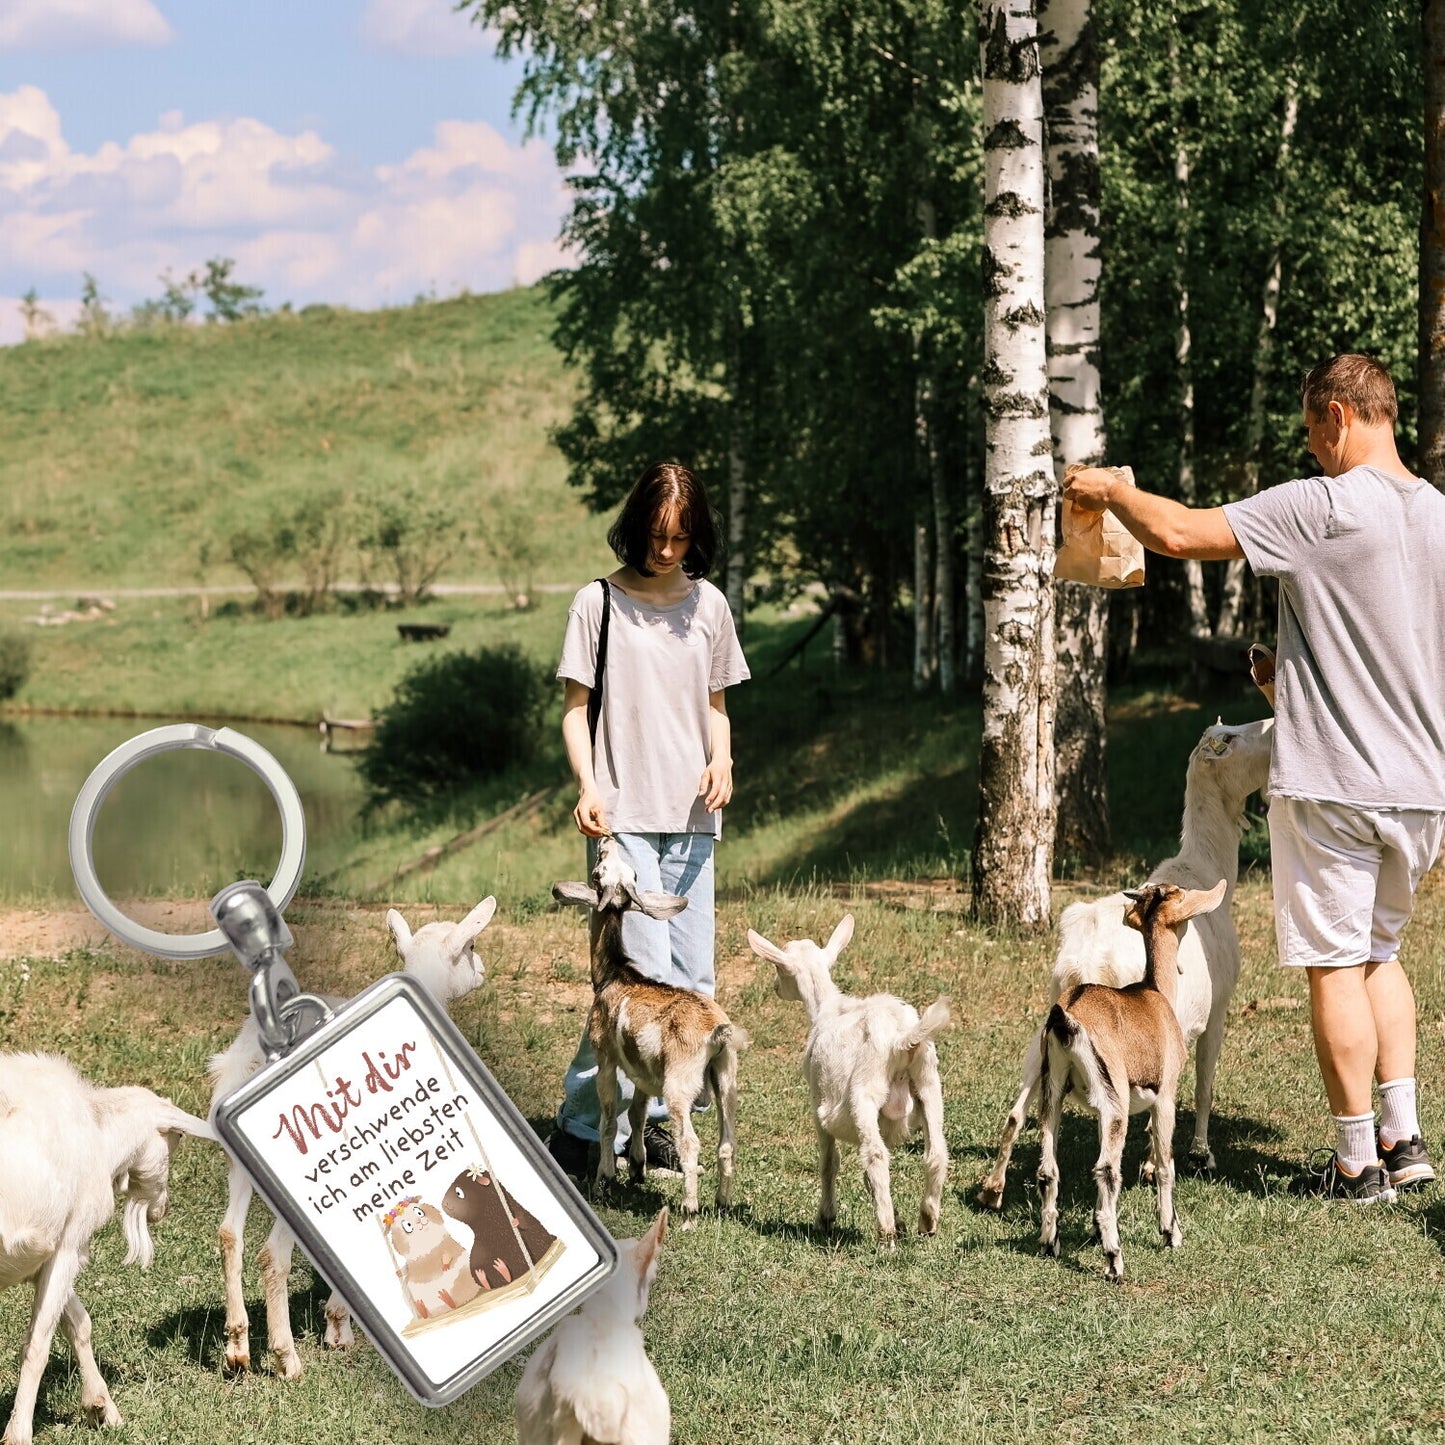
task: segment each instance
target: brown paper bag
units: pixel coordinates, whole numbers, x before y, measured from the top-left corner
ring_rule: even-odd
[[[1144,584],[1144,548],[1110,511],[1092,512],[1074,506],[1065,500],[1062,505],[1061,520],[1062,540],[1056,556],[1054,577],[1110,589],[1119,589],[1140,586]],[[1110,469],[1130,486],[1134,485],[1132,470],[1126,466]],[[1065,478],[1083,467],[1072,463],[1066,470]]]

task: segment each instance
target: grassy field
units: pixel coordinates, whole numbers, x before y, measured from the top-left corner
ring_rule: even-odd
[[[546,438],[570,408],[571,384],[550,341],[551,313],[539,290],[534,288],[374,312],[314,308],[228,327],[180,327],[124,334],[99,342],[69,336],[0,350],[0,413],[5,416],[6,444],[0,460],[0,587],[97,591],[107,587],[220,585],[245,581],[225,559],[230,532],[311,491],[335,491],[353,499],[408,492],[446,499],[469,537],[443,576],[495,583],[496,570],[480,537],[497,511],[524,507],[544,541],[539,582],[575,577],[577,560],[599,550],[597,531],[564,481],[565,464]],[[341,575],[356,576],[350,557]]]
[[[978,1214],[969,1201],[1014,1084],[1016,1060],[1045,1003],[1050,944],[988,934],[938,897],[914,906],[811,889],[762,889],[722,906],[719,935],[720,998],[754,1038],[743,1060],[738,1208],[672,1237],[645,1325],[650,1351],[671,1396],[678,1442],[906,1442],[1437,1439],[1445,1420],[1445,1192],[1438,1187],[1373,1212],[1289,1198],[1281,1184],[1327,1133],[1299,978],[1276,971],[1265,884],[1247,878],[1235,903],[1246,959],[1224,1046],[1213,1131],[1220,1177],[1183,1180],[1178,1197],[1186,1244],[1175,1254],[1156,1245],[1150,1194],[1129,1186],[1120,1202],[1127,1282],[1106,1286],[1099,1252],[1086,1244],[1095,1140],[1090,1121],[1071,1116],[1063,1133],[1063,1259],[1036,1259],[1035,1134],[1021,1143],[1002,1216]],[[157,1261],[148,1276],[123,1267],[118,1229],[103,1231],[83,1282],[101,1364],[127,1422],[119,1442],[459,1442],[509,1438],[516,1363],[440,1413],[414,1405],[365,1342],[343,1357],[320,1347],[324,1292],[298,1264],[291,1298],[306,1375],[290,1385],[264,1371],[232,1380],[222,1370],[223,1300],[216,1232],[225,1192],[220,1151],[193,1143],[176,1153],[170,1218],[157,1228]],[[772,995],[772,970],[746,952],[745,924],[778,938],[825,934],[848,907],[860,926],[839,970],[845,988],[890,987],[919,1002],[948,991],[960,1020],[940,1044],[952,1172],[936,1239],[905,1238],[895,1257],[878,1256],[856,1155],[845,1153],[837,1235],[815,1236],[814,1149],[799,1061],[803,1013]],[[0,1047],[54,1047],[104,1082],[147,1082],[204,1113],[204,1058],[231,1035],[245,1007],[242,970],[228,963],[170,964],[109,947],[0,963]],[[575,913],[521,916],[505,905],[483,942],[488,982],[453,1011],[462,1029],[525,1113],[544,1129],[586,1005],[585,930]],[[388,967],[381,910],[318,902],[293,905],[294,965],[305,983],[349,992]],[[1436,1081],[1445,1066],[1445,886],[1429,880],[1406,949],[1419,992],[1426,1130],[1440,1134]],[[40,1440],[91,1438],[80,1421],[78,1379],[58,1343],[40,1399]],[[638,1234],[680,1183],[662,1179],[597,1200],[604,1221],[619,1235]],[[0,1294],[0,1348],[12,1362],[28,1320],[28,1290]],[[922,1160],[909,1150],[895,1156],[894,1192],[901,1219],[916,1215]],[[263,1327],[254,1266],[248,1273],[254,1331]],[[0,1374],[0,1412],[8,1411],[14,1374]],[[1131,1181],[1143,1152],[1136,1136],[1125,1158]],[[252,1260],[265,1228],[257,1213],[248,1239]],[[704,1162],[715,1136],[703,1121]]]

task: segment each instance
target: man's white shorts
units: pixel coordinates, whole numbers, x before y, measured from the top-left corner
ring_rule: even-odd
[[[1337,803],[1275,797],[1270,800],[1269,815],[1275,920],[1280,963],[1290,966],[1335,967],[1386,961],[1396,956],[1399,940],[1410,917],[1417,885],[1438,857],[1445,834],[1445,813],[1409,809],[1368,810]]]

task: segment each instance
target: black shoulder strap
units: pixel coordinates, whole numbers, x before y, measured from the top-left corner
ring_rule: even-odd
[[[603,591],[603,602],[595,668],[594,683],[589,695],[587,713],[590,739],[594,747],[600,718],[603,693],[604,674],[606,665],[610,619],[610,588],[605,578],[597,579]]]

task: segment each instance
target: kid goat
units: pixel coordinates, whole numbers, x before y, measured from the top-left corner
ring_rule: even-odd
[[[1208,1137],[1213,1087],[1228,1006],[1240,968],[1239,941],[1229,908],[1238,874],[1239,841],[1247,824],[1244,804],[1251,793],[1266,787],[1270,762],[1273,718],[1237,726],[1215,724],[1205,730],[1188,763],[1179,854],[1158,864],[1145,882],[1170,882],[1185,888],[1208,888],[1216,878],[1226,880],[1225,906],[1199,919],[1185,934],[1180,949],[1176,1013],[1187,1047],[1199,1040],[1196,1057],[1195,1130],[1189,1158],[1194,1166],[1212,1172],[1215,1164]],[[1099,899],[1074,903],[1062,913],[1051,987],[1054,1001],[1076,985],[1092,982],[1118,988],[1141,979],[1146,957],[1138,934],[1124,925],[1127,895],[1115,893]],[[1003,1127],[995,1164],[980,1188],[980,1201],[989,1208],[1001,1209],[1010,1153],[1038,1091],[1043,1046],[1041,1032],[1031,1040],[1024,1062],[1019,1093]]]
[[[22,1355],[13,1409],[3,1436],[4,1445],[30,1445],[37,1393],[57,1323],[63,1328],[80,1369],[83,1407],[106,1426],[123,1423],[95,1361],[90,1317],[73,1286],[88,1261],[91,1237],[113,1214],[117,1192],[124,1201],[123,1229],[127,1243],[126,1262],[149,1268],[154,1248],[146,1225],[161,1220],[167,1211],[169,1151],[180,1134],[213,1139],[209,1125],[142,1087],[101,1088],[88,1082],[63,1057],[40,1054],[2,1054],[0,1062],[0,1289],[29,1279],[36,1289],[30,1327]]]
[[[842,994],[830,972],[855,931],[853,915],[844,915],[824,948],[807,939],[791,941],[783,950],[750,929],[747,936],[754,953],[774,963],[778,996],[803,1002],[810,1024],[803,1065],[811,1093],[813,1118],[819,1144],[822,1191],[818,1225],[829,1229],[835,1218],[840,1141],[859,1146],[866,1181],[876,1209],[879,1243],[891,1248],[897,1238],[889,1166],[889,1152],[909,1136],[921,1116],[925,1132],[926,1185],[917,1227],[921,1236],[935,1233],[949,1158],[943,1133],[943,1101],[933,1037],[951,1021],[948,1001],[940,996],[920,1018],[914,1007],[887,993],[859,999]]]
[[[646,1310],[669,1215],[665,1206],[645,1237],[618,1242],[619,1267],[607,1284],[564,1320],[531,1357],[517,1388],[515,1412],[519,1445],[666,1445],[670,1437],[670,1402],[656,1370],[647,1356],[639,1324]]]
[[[415,978],[445,1007],[481,984],[486,972],[471,944],[492,919],[497,901],[487,896],[460,923],[430,922],[413,932],[397,910],[388,911],[386,918],[405,972]],[[226,1365],[236,1370],[250,1367],[249,1328],[242,1273],[244,1231],[253,1193],[252,1185],[239,1165],[228,1157],[228,1202],[220,1233],[226,1295]],[[290,1325],[288,1280],[295,1238],[284,1222],[277,1218],[259,1255],[266,1305],[269,1345],[280,1376],[295,1379],[303,1371]],[[266,1063],[255,1019],[249,1017],[229,1047],[209,1060],[213,1104],[237,1088]],[[327,1345],[343,1349],[353,1342],[349,1310],[342,1296],[334,1290],[325,1308]],[[325,1001],[334,1008],[346,1000],[330,995]]]
[[[707,1086],[717,1104],[719,1119],[717,1207],[730,1207],[734,1176],[737,1055],[749,1039],[714,1000],[697,992],[649,979],[629,959],[622,941],[622,915],[631,907],[658,921],[670,918],[686,908],[686,898],[638,888],[635,874],[612,837],[601,837],[590,881],[555,883],[552,894],[560,902],[590,910],[590,966],[594,997],[586,1028],[598,1063],[596,1086],[600,1107],[598,1180],[612,1180],[616,1172],[614,1145],[617,1122],[616,1069],[622,1069],[636,1086],[628,1114],[632,1129],[628,1157],[635,1177],[645,1176],[644,1122],[649,1096],[660,1095],[667,1106],[684,1173],[684,1214],[697,1213],[700,1144],[691,1120],[692,1104]]]
[[[1064,1099],[1072,1092],[1099,1119],[1100,1151],[1095,1171],[1099,1191],[1094,1224],[1106,1259],[1106,1278],[1121,1282],[1124,1268],[1116,1220],[1122,1157],[1129,1113],[1150,1111],[1160,1233],[1169,1247],[1178,1248],[1183,1238],[1174,1208],[1172,1142],[1177,1084],[1187,1050],[1173,1007],[1179,972],[1179,934],[1188,918],[1217,909],[1227,890],[1226,879],[1207,892],[1158,883],[1124,895],[1131,901],[1124,922],[1142,933],[1146,956],[1144,980],[1119,989],[1089,983],[1072,989],[1052,1007],[1045,1023],[1040,1105],[1042,1224],[1040,1240],[1046,1254],[1059,1254],[1057,1197],[1059,1181],[1056,1142]]]

